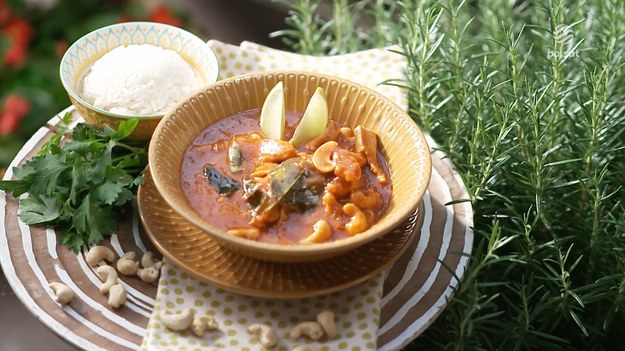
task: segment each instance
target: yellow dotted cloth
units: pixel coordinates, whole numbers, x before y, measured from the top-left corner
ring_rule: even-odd
[[[173,350],[177,351],[192,350],[265,350],[256,339],[247,333],[247,327],[253,323],[266,323],[275,328],[278,336],[278,346],[271,350],[288,351],[297,345],[310,344],[321,350],[375,350],[376,346],[383,282],[385,277],[381,274],[358,286],[328,295],[311,298],[288,300],[277,300],[253,298],[231,293],[199,281],[166,261],[161,274],[155,306],[140,350]],[[396,53],[390,48],[373,49],[350,54],[327,57],[313,57],[284,52],[245,41],[239,46],[212,40],[207,43],[217,54],[220,64],[220,77],[224,78],[249,72],[279,69],[310,70],[349,79],[381,92],[403,108],[407,108],[406,93],[396,86],[381,85],[382,81],[401,79],[406,65],[402,55]],[[187,308],[196,309],[196,315],[212,315],[220,325],[219,331],[209,331],[199,338],[189,331],[175,332],[167,329],[160,323],[160,315],[164,310],[168,313],[178,313]],[[287,338],[288,333],[297,323],[315,319],[316,313],[328,308],[335,312],[340,337],[334,340],[324,338],[319,341],[313,341],[302,338],[296,341]]]

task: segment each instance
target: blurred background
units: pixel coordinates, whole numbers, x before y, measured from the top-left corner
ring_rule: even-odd
[[[23,145],[34,132],[60,111],[69,106],[70,102],[59,80],[58,69],[61,57],[72,42],[92,30],[107,25],[127,21],[154,21],[182,27],[194,33],[204,40],[213,39],[235,44],[245,40],[257,42],[277,48],[283,48],[281,40],[268,37],[271,32],[285,27],[284,22],[288,9],[282,4],[267,0],[80,0],[0,0],[0,176]],[[0,307],[3,311],[0,320],[0,351],[49,351],[72,350],[69,346],[34,318],[16,296],[0,271]]]
[[[253,41],[277,48],[282,48],[281,40],[269,37],[270,32],[285,28],[284,19],[288,10],[284,4],[269,0],[50,0],[0,0],[0,175],[30,136],[49,119],[71,104],[58,78],[58,66],[65,51],[72,42],[92,30],[107,25],[127,21],[154,21],[185,28],[205,40],[214,39],[238,45],[243,40]]]

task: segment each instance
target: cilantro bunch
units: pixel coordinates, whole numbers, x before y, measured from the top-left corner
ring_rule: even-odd
[[[99,129],[89,125],[80,123],[70,131],[65,127],[58,129],[37,155],[19,167],[12,169],[17,179],[0,181],[0,189],[17,197],[25,193],[29,195],[21,198],[18,216],[25,223],[31,225],[42,225],[55,228],[60,243],[77,252],[82,246],[95,244],[111,234],[117,229],[119,211],[134,198],[136,187],[143,182],[142,172],[147,164],[147,153],[145,145],[138,146],[120,142],[132,133],[138,122],[138,118],[121,122],[116,130],[109,127]],[[63,119],[66,124],[71,120],[71,115],[66,115]]]

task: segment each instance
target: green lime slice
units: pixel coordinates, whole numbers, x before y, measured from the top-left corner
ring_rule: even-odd
[[[283,138],[285,127],[285,109],[284,90],[282,80],[273,87],[267,96],[262,107],[260,118],[260,126],[261,130],[265,135],[266,137],[279,140]]]
[[[302,118],[298,125],[290,142],[292,144],[296,147],[322,134],[328,123],[328,106],[323,88],[318,87],[309,102]]]

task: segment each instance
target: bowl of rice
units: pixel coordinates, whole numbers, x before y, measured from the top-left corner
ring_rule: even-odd
[[[148,22],[128,22],[103,27],[85,35],[72,44],[63,56],[60,66],[60,75],[61,81],[78,113],[90,124],[100,127],[107,125],[115,128],[120,121],[138,116],[139,122],[136,129],[129,138],[138,141],[148,141],[163,115],[172,107],[199,88],[216,81],[219,73],[219,67],[216,55],[205,42],[190,32],[170,25]]]

